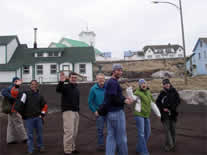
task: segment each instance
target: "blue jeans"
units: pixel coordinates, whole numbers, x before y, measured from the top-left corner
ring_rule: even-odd
[[[108,112],[107,116],[107,132],[106,149],[106,155],[114,155],[116,151],[116,147],[117,147],[118,153],[118,155],[128,155],[127,137],[126,132],[126,125],[125,114],[123,110],[118,110],[120,111],[112,112]]]
[[[43,123],[41,118],[40,117],[36,117],[34,118],[30,118],[25,120],[26,127],[28,138],[27,144],[28,146],[28,152],[33,152],[34,149],[33,134],[34,129],[36,129],[37,139],[37,146],[39,149],[43,147],[43,142],[42,133]]]
[[[104,127],[105,117],[103,116],[98,116],[96,119],[96,125],[97,131],[98,143],[97,141],[98,146],[104,146],[104,133],[103,135]]]
[[[150,122],[149,118],[145,118],[140,116],[135,116],[136,125],[138,132],[137,131],[138,135],[138,142],[136,146],[136,152],[137,152],[142,155],[149,155],[149,153],[147,147],[147,143],[150,136],[151,131]]]

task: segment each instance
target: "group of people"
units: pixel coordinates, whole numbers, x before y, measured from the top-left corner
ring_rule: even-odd
[[[43,137],[43,127],[44,117],[47,111],[48,107],[48,106],[44,98],[40,93],[38,87],[38,83],[35,79],[30,82],[30,89],[28,90],[20,91],[20,87],[22,83],[21,79],[17,77],[14,77],[12,81],[12,85],[7,88],[2,89],[2,95],[9,100],[10,104],[12,104],[11,112],[8,115],[7,139],[7,144],[15,144],[20,142],[23,143],[27,143],[28,147],[27,155],[32,155],[35,149],[40,153],[44,152]],[[37,139],[37,148],[34,148],[34,135],[33,133],[35,129],[37,135],[36,137]],[[25,128],[23,121],[24,120],[25,122]],[[26,126],[26,132],[25,129]]]
[[[140,155],[150,155],[147,147],[147,143],[149,139],[151,131],[151,126],[149,117],[151,112],[151,106],[152,102],[155,102],[161,114],[161,121],[165,130],[166,137],[166,141],[164,145],[165,151],[174,151],[176,144],[176,126],[175,126],[178,114],[177,108],[180,103],[180,98],[178,93],[175,88],[171,84],[169,79],[164,79],[162,82],[163,88],[158,96],[156,101],[153,97],[147,84],[147,82],[143,79],[139,79],[137,88],[134,92],[136,99],[131,98],[133,97],[124,97],[122,93],[122,89],[120,85],[118,80],[122,75],[123,71],[123,67],[119,64],[114,64],[112,68],[112,75],[110,79],[105,82],[104,74],[99,74],[96,76],[97,82],[91,89],[89,94],[88,101],[89,107],[94,114],[96,118],[97,134],[97,150],[101,151],[105,150],[106,155],[113,155],[117,152],[118,155],[128,155],[127,137],[126,130],[126,120],[124,110],[124,106],[127,104],[134,104],[134,116],[136,124],[137,130],[137,138],[136,153]],[[106,147],[104,147],[104,136],[103,131],[105,122],[106,122],[107,130]],[[139,108],[136,108],[137,104],[139,104]]]
[[[111,78],[105,82],[105,75],[101,73],[96,75],[97,83],[93,85],[89,92],[88,101],[89,108],[96,118],[97,138],[97,151],[105,151],[105,155],[128,155],[128,150],[126,128],[126,118],[124,110],[124,105],[134,104],[134,114],[137,130],[137,138],[136,153],[140,155],[149,155],[147,144],[151,131],[150,123],[151,103],[155,102],[161,113],[161,121],[166,133],[166,141],[164,147],[165,151],[174,151],[176,144],[176,137],[175,126],[178,113],[177,112],[177,107],[180,103],[179,95],[168,79],[162,80],[163,88],[155,101],[146,82],[144,79],[139,79],[137,88],[134,92],[136,100],[128,96],[126,97],[123,95],[119,80],[123,72],[123,67],[119,64],[113,64]],[[2,95],[8,98],[13,105],[11,112],[8,116],[7,141],[8,144],[13,144],[18,142],[18,141],[26,143],[27,141],[28,149],[28,154],[32,155],[35,151],[33,139],[33,130],[36,130],[37,136],[37,150],[40,152],[44,152],[44,148],[42,134],[43,124],[48,107],[44,98],[39,91],[38,87],[38,83],[35,79],[31,81],[29,90],[20,92],[19,89],[22,81],[16,77],[12,79],[13,85],[3,90]],[[60,75],[60,80],[56,88],[56,92],[61,94],[61,105],[63,125],[64,134],[63,135],[63,141],[64,155],[79,154],[79,152],[76,146],[76,140],[78,132],[79,122],[80,100],[80,92],[77,83],[77,75],[75,72],[71,72],[67,78],[62,71]],[[104,127],[106,123],[107,129],[106,145],[104,138]],[[22,119],[25,120],[26,133],[24,126]],[[139,109],[136,108],[137,104],[139,104]]]

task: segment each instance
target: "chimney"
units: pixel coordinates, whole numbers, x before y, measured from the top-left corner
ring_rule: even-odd
[[[37,28],[34,28],[34,48],[37,48]]]

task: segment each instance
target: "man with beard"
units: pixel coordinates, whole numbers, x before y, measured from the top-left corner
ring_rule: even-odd
[[[19,113],[15,111],[14,106],[17,100],[18,95],[19,93],[19,89],[22,83],[22,82],[19,77],[14,77],[12,80],[12,85],[7,88],[3,89],[2,91],[2,95],[7,98],[12,105],[11,113],[8,114],[8,118],[7,135],[7,144],[15,144],[19,142],[27,143],[27,137],[23,122],[23,121],[20,114]]]
[[[126,120],[124,110],[124,104],[131,104],[133,100],[124,97],[122,93],[122,89],[118,81],[118,80],[122,75],[123,71],[123,67],[119,64],[114,64],[112,67],[112,76],[106,83],[104,99],[104,102],[98,111],[99,115],[106,115],[107,126],[107,130],[106,151],[106,155],[114,155],[117,149],[118,155],[128,155],[127,137],[126,132]]]
[[[170,79],[165,79],[162,81],[163,87],[163,91],[162,89],[156,101],[156,103],[161,113],[161,121],[163,125],[165,132],[166,136],[166,140],[164,148],[166,152],[175,150],[176,142],[176,122],[178,113],[177,111],[177,107],[180,103],[180,99],[179,95],[176,90],[172,85],[169,80]]]

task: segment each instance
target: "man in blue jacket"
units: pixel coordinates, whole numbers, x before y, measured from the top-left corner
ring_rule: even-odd
[[[123,69],[122,65],[118,64],[113,64],[112,69],[112,75],[111,77],[106,83],[104,98],[104,102],[98,111],[99,116],[100,115],[106,115],[107,126],[107,130],[106,151],[106,155],[115,155],[116,150],[118,151],[117,155],[128,155],[127,137],[126,132],[126,122],[124,110],[124,105],[127,104],[131,104],[132,100],[129,98],[125,98],[122,93],[122,89],[118,81],[122,75],[123,71]]]
[[[97,111],[102,103],[103,103],[104,99],[104,94],[105,88],[104,84],[105,82],[105,78],[104,74],[100,73],[96,75],[97,83],[93,85],[93,86],[90,90],[89,96],[88,98],[88,102],[90,110],[93,112],[96,117],[97,136],[98,137],[97,146],[97,150],[100,151],[104,151],[104,135],[103,133],[105,120],[105,116],[99,116]]]

